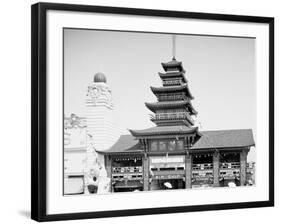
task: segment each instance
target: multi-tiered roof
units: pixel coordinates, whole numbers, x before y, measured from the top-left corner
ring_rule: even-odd
[[[157,126],[152,128],[141,130],[131,130],[132,135],[136,137],[158,134],[159,135],[164,133],[167,134],[174,134],[179,133],[184,134],[188,134],[196,132],[199,136],[198,128],[193,126],[194,122],[192,116],[197,114],[197,112],[194,108],[191,102],[194,98],[191,93],[185,75],[185,71],[183,68],[182,63],[173,58],[172,61],[165,63],[161,63],[165,73],[159,72],[159,75],[162,81],[162,87],[151,87],[152,92],[154,93],[158,101],[153,103],[145,103],[146,107],[154,113],[151,115],[151,119]]]

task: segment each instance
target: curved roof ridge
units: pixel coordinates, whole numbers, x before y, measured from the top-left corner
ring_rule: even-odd
[[[190,113],[196,115],[198,113],[194,108],[190,101],[191,100],[180,100],[176,101],[164,101],[149,103],[150,102],[145,102],[145,106],[150,110],[155,113],[156,109],[165,109],[170,108],[168,109],[178,108],[184,106],[188,106],[189,104]]]
[[[155,87],[151,86],[150,88],[151,90],[154,94],[157,93],[170,92],[174,92],[182,90],[186,90],[187,94],[188,94],[189,98],[194,99],[194,97],[191,93],[189,87],[187,83],[182,84],[184,85],[172,86],[165,86]]]
[[[155,126],[150,128],[139,130],[129,130],[133,136],[145,136],[160,135],[179,134],[183,134],[196,132],[198,131],[198,127],[194,127],[183,125],[176,125],[174,126]]]

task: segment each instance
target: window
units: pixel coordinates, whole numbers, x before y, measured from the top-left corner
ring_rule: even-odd
[[[176,147],[176,141],[174,140],[170,140],[172,141],[168,141],[168,151],[175,151]]]
[[[84,176],[69,176],[65,178],[64,179],[64,186],[65,186],[64,190],[64,194],[83,194],[84,192]]]
[[[183,140],[178,140],[177,143],[177,150],[184,150],[184,144]]]
[[[158,144],[157,143],[159,142],[155,141],[151,141],[150,148],[151,151],[157,151],[158,149]]]
[[[159,150],[162,151],[166,151],[166,142],[164,141],[159,141]]]

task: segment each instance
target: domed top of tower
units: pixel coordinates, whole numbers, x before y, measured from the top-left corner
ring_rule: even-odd
[[[95,74],[94,77],[94,82],[97,82],[95,83],[100,82],[106,83],[107,79],[106,81],[106,77],[103,73],[99,72]]]

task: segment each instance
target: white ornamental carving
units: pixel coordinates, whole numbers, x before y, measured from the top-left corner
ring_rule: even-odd
[[[108,85],[104,83],[94,83],[89,86],[88,85],[88,90],[87,95],[89,102],[94,105],[105,105],[111,108],[113,108],[113,105],[112,92]]]

